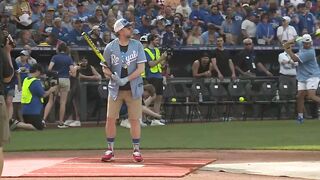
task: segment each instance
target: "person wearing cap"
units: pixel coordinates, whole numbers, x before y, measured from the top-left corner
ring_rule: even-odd
[[[256,43],[256,23],[255,25],[256,18],[256,14],[253,12],[252,11],[242,23],[241,26],[242,34],[244,38],[251,38],[253,41],[255,45]]]
[[[44,100],[43,98],[47,97],[56,91],[56,86],[51,87],[49,90],[45,91],[39,78],[43,74],[43,70],[42,66],[38,64],[34,64],[34,65],[30,67],[30,76],[25,78],[24,82],[22,86],[21,103],[23,106],[22,111],[23,117],[23,121],[14,120],[11,122],[10,129],[13,130],[17,129],[36,130],[43,130],[45,126],[45,122],[42,119],[41,112],[42,114]]]
[[[184,18],[188,18],[192,11],[189,5],[188,6],[188,1],[186,0],[180,0],[180,4],[176,7],[176,9],[175,13],[178,13],[182,14]]]
[[[102,47],[104,46],[104,42],[103,41],[100,37],[101,31],[100,27],[98,25],[94,25],[96,26],[93,26],[91,31],[90,33],[90,37],[93,43],[98,47]]]
[[[291,22],[291,18],[288,16],[284,16],[283,19],[282,24],[277,30],[277,36],[280,43],[286,41],[286,42],[294,40],[297,36],[297,34],[296,29],[292,26],[288,24]]]
[[[305,33],[300,39],[302,40],[294,40],[284,43],[284,47],[285,51],[290,57],[294,62],[298,62],[297,71],[298,88],[297,103],[297,113],[298,111],[297,122],[302,124],[304,121],[303,110],[304,112],[304,102],[306,97],[311,100],[316,101],[314,102],[320,103],[320,97],[317,96],[316,93],[320,79],[320,70],[316,58],[316,54],[315,50],[312,45],[313,41],[311,35]],[[297,41],[299,47],[299,51],[295,54],[292,50],[292,45],[291,44]]]
[[[106,61],[106,65],[103,66],[103,71],[106,77],[111,77],[109,84],[109,94],[107,112],[106,127],[107,149],[101,160],[105,162],[112,161],[114,156],[114,141],[116,134],[116,119],[118,118],[121,105],[125,102],[128,107],[128,116],[131,126],[131,133],[133,148],[133,161],[138,162],[144,161],[140,152],[140,140],[141,132],[139,119],[142,118],[142,105],[143,83],[141,75],[145,69],[145,62],[147,62],[143,46],[139,41],[131,39],[132,35],[132,24],[124,19],[118,19],[114,25],[114,31],[118,37],[107,45],[104,51],[103,55]]]
[[[140,27],[138,28],[141,34],[149,34],[150,32],[151,23],[152,17],[151,15],[143,15],[141,21],[142,23]]]
[[[141,34],[140,36],[140,31],[138,29],[134,29],[133,31],[133,35],[132,38],[138,41],[140,40]]]
[[[84,28],[83,21],[80,19],[75,19],[73,25],[74,23],[74,29],[69,33],[68,37],[68,41],[71,45],[82,46],[86,46],[88,45],[86,41],[84,39],[82,35],[82,32],[86,32],[88,31]]]
[[[195,60],[192,65],[192,76],[195,78],[207,78],[212,76],[212,72],[213,68],[212,63],[210,61],[209,54],[207,52],[203,52],[200,59]]]
[[[67,29],[68,28],[63,27],[62,24],[62,19],[59,17],[57,17],[53,20],[53,24],[54,26],[51,33],[52,34],[56,36],[54,37],[58,37],[56,38],[62,41],[67,42],[68,38],[68,33],[69,33]]]
[[[32,57],[31,56],[32,49],[31,46],[27,45],[26,45],[23,47],[23,51],[27,51],[27,52],[23,54],[27,54],[28,58],[27,60],[28,64],[32,65],[37,63],[37,60]],[[21,56],[18,56],[15,60],[17,64],[21,63]]]
[[[140,41],[142,44],[144,48],[144,49],[148,47],[148,36],[147,35],[143,35],[142,37],[141,35]]]
[[[87,22],[90,15],[89,12],[88,14],[85,6],[83,2],[82,4],[81,2],[77,4],[77,15],[73,18],[80,19],[84,22]]]
[[[175,41],[174,33],[173,31],[172,24],[169,22],[167,22],[165,26],[165,31],[162,38],[162,43],[161,43],[163,47],[170,47],[174,46],[176,42]]]

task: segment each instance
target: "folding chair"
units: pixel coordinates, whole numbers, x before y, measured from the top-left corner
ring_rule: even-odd
[[[279,105],[279,104],[275,98],[276,96],[277,88],[276,83],[272,82],[265,82],[261,85],[260,90],[256,97],[255,103],[261,105],[262,107],[260,113],[260,117],[262,121],[264,117],[264,113],[267,108],[265,107],[272,104]]]
[[[216,82],[212,82],[209,84],[209,88],[210,96],[207,101],[202,102],[208,106],[207,119],[207,120],[211,122],[213,114],[213,110],[215,110],[216,115],[217,113],[217,117],[219,120],[220,116],[219,106],[228,104],[227,103],[226,100],[229,99],[229,96],[227,91],[223,85],[222,83],[215,81]]]
[[[297,89],[296,85],[293,84],[289,82],[282,82],[280,83],[279,84],[279,93],[280,99],[278,102],[280,105],[280,107],[278,111],[278,119],[282,118],[281,117],[281,111],[283,107],[284,104],[287,112],[288,112],[288,106],[293,105],[296,103],[296,99]],[[294,105],[294,110],[295,108],[295,106]]]
[[[192,98],[192,102],[198,102],[193,106],[191,106],[190,115],[189,119],[192,121],[194,116],[192,115],[194,115],[200,119],[201,121],[203,120],[202,117],[201,108],[200,106],[209,99],[210,94],[209,91],[205,85],[204,81],[200,79],[197,79],[193,81],[191,88]]]
[[[244,105],[250,104],[249,98],[248,87],[248,81],[237,81],[233,82],[230,82],[228,86],[228,91],[230,99],[228,100],[230,101],[227,112],[227,117],[229,118],[231,114],[231,110],[237,105],[242,105],[244,109],[242,113],[242,119],[245,120],[246,120],[247,115],[246,106]],[[242,97],[244,98],[244,101],[241,101],[240,103],[239,98]]]

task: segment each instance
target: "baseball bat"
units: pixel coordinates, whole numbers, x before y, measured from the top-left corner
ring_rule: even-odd
[[[103,56],[99,50],[92,41],[88,34],[85,32],[83,32],[82,35],[88,44],[96,55],[100,60],[100,64],[105,66],[106,65],[106,61]]]

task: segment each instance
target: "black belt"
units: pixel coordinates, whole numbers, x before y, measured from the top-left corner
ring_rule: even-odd
[[[282,74],[280,73],[281,76],[292,77],[296,77],[296,75],[288,75]]]

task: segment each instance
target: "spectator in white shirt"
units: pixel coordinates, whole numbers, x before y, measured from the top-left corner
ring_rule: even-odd
[[[289,83],[293,86],[291,87],[296,87],[296,67],[298,64],[298,62],[294,62],[286,52],[279,53],[278,60],[280,67],[279,83]],[[286,42],[285,40],[284,43]],[[293,44],[292,45],[293,47]]]
[[[288,16],[284,16],[282,26],[279,26],[277,30],[277,35],[279,42],[290,41],[296,38],[297,37],[297,33],[294,27],[290,25],[289,24],[291,20],[292,19]]]
[[[242,21],[241,28],[244,39],[249,38],[253,40],[254,44],[256,44],[256,23],[255,25],[256,17],[257,16],[256,13],[252,12],[251,12],[243,22]]]
[[[176,9],[176,13],[178,13],[182,14],[184,18],[188,18],[190,14],[192,11],[192,10],[188,4],[187,0],[180,0],[180,5],[178,5]]]

